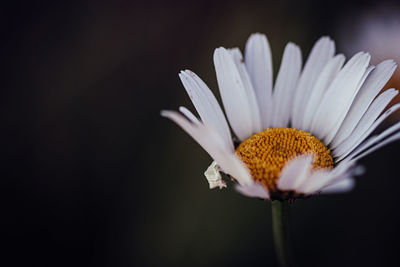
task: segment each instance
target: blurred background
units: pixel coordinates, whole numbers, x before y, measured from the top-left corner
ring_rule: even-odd
[[[400,59],[400,5],[393,1],[212,1],[114,1],[9,1],[0,8],[1,50],[0,108],[1,132],[1,241],[6,249],[2,249],[1,266],[277,266],[272,241],[270,203],[241,196],[232,189],[210,190],[203,173],[211,161],[210,157],[178,127],[159,115],[161,109],[177,109],[181,104],[194,110],[177,76],[179,70],[187,68],[197,72],[218,96],[212,57],[213,49],[220,46],[243,48],[248,36],[255,31],[265,33],[270,40],[276,74],[285,44],[290,40],[301,46],[304,59],[314,42],[322,35],[329,35],[336,41],[338,50],[348,57],[360,50],[371,51],[373,64],[387,58]],[[385,266],[398,259],[397,244],[400,237],[398,150],[400,143],[394,143],[360,161],[367,169],[367,173],[359,178],[355,190],[349,194],[314,197],[296,201],[291,208],[291,237],[297,266]],[[400,88],[400,83],[394,79],[390,85]]]

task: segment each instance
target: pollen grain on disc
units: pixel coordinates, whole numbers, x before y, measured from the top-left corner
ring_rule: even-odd
[[[313,169],[320,168],[333,168],[333,159],[329,150],[320,140],[309,133],[304,131],[292,128],[267,128],[267,129],[251,136],[240,144],[236,150],[236,154],[242,159],[249,169],[253,179],[261,183],[271,191],[276,190],[277,181],[279,177],[280,173],[286,162],[292,158],[301,154],[310,154],[314,155]]]

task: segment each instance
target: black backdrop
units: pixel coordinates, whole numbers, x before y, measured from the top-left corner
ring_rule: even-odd
[[[216,91],[216,83],[212,62],[213,48],[223,45],[243,47],[247,37],[253,32],[266,32],[271,43],[276,69],[286,41],[298,42],[305,55],[319,36],[328,35],[335,39],[343,19],[375,6],[374,2],[324,1],[214,1],[157,1],[120,1],[102,2],[10,1],[1,7],[1,54],[2,76],[0,80],[1,140],[1,241],[5,247],[0,261],[3,266],[276,266],[272,245],[269,203],[244,197],[231,190],[209,190],[202,173],[211,161],[206,153],[175,125],[159,116],[160,109],[175,109],[180,105],[192,107],[177,77],[179,70],[189,68],[196,72]],[[294,252],[298,266],[386,266],[398,258],[396,246],[400,237],[398,153],[400,143],[395,143],[360,161],[367,167],[367,173],[359,178],[356,189],[348,194],[316,197],[295,202],[291,210],[291,227]]]

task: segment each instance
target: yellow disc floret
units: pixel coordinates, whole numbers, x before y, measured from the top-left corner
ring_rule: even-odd
[[[314,155],[313,168],[333,168],[333,159],[328,148],[317,138],[307,132],[292,128],[267,128],[267,129],[252,136],[245,140],[237,147],[236,152],[248,167],[254,180],[259,182],[268,188],[269,191],[275,191],[280,172],[289,159],[301,154],[310,154]]]

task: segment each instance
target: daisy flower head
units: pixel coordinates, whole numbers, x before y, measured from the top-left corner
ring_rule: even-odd
[[[243,56],[239,49],[217,48],[214,53],[214,64],[220,93],[226,117],[214,95],[204,82],[194,73],[188,70],[182,71],[179,76],[200,118],[197,117],[185,107],[180,107],[179,111],[162,111],[161,115],[174,121],[204,148],[214,160],[205,173],[211,189],[227,187],[220,173],[225,173],[237,183],[236,187],[239,192],[247,196],[273,200],[284,200],[302,197],[320,193],[343,192],[353,189],[354,177],[362,172],[362,168],[356,164],[357,160],[365,156],[386,144],[400,138],[400,123],[395,124],[378,135],[370,136],[381,122],[400,107],[399,103],[383,111],[398,92],[394,88],[378,94],[392,75],[397,65],[393,60],[386,60],[375,66],[369,66],[370,54],[363,52],[357,53],[346,62],[343,54],[335,54],[335,43],[328,37],[323,37],[316,41],[303,67],[301,49],[293,43],[288,43],[285,48],[278,73],[274,83],[271,53],[266,35],[255,33],[248,39]]]

